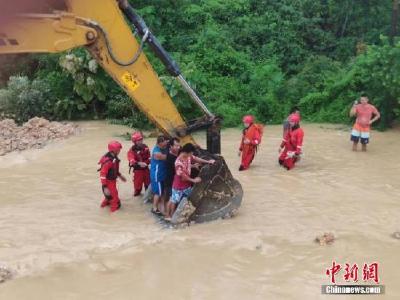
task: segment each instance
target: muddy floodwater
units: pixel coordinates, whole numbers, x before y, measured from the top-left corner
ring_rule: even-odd
[[[266,127],[262,146],[250,170],[242,173],[237,171],[239,164],[237,153],[240,130],[230,129],[223,132],[223,153],[234,175],[243,185],[244,197],[241,209],[235,218],[191,226],[180,230],[165,229],[159,225],[139,198],[133,199],[131,183],[119,184],[123,208],[120,212],[113,214],[99,208],[101,197],[97,168],[97,163],[109,139],[129,131],[126,127],[110,125],[102,122],[80,123],[83,130],[81,134],[61,142],[51,144],[41,150],[30,150],[0,157],[0,264],[15,271],[16,278],[0,285],[0,299],[115,299],[206,299],[359,299],[363,296],[321,296],[321,285],[331,283],[326,273],[333,261],[342,265],[358,263],[360,270],[358,283],[362,283],[362,264],[377,262],[379,266],[379,282],[386,287],[385,296],[367,296],[368,299],[400,299],[400,241],[390,236],[400,229],[400,131],[374,132],[368,153],[352,153],[348,127],[330,125],[305,125],[305,157],[294,170],[289,172],[280,168],[277,163],[278,149],[282,130],[280,126]],[[314,242],[315,236],[331,231],[337,237],[333,245],[321,246]],[[123,141],[122,172],[128,176],[126,152],[131,143]],[[337,277],[338,283],[344,284],[343,269]],[[146,139],[151,148],[155,139]]]

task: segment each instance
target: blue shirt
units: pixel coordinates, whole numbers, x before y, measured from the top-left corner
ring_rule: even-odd
[[[152,181],[160,182],[165,180],[167,171],[166,164],[166,160],[159,160],[154,158],[154,154],[158,153],[165,154],[167,153],[167,149],[162,149],[158,146],[156,145],[153,149],[151,159],[150,176]]]

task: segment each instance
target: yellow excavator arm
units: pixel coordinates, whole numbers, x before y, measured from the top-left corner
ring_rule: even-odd
[[[142,19],[126,1],[106,0],[0,0],[0,54],[19,53],[56,53],[79,47],[85,47],[110,76],[126,91],[140,110],[166,135],[181,138],[183,143],[194,142],[191,133],[196,130],[207,129],[207,148],[210,153],[220,153],[220,120],[211,113],[184,78],[178,66],[164,49]],[[213,190],[209,182],[198,188],[197,198],[192,201],[197,208],[204,204],[204,210],[210,210],[213,214],[199,220],[208,220],[227,212],[231,212],[240,205],[241,192],[222,158],[219,159],[221,163],[214,167],[215,177],[210,177],[210,171],[207,175],[211,181],[219,176],[218,183],[219,188],[214,191],[219,199],[219,204],[202,203],[205,196],[210,197]],[[163,63],[170,75],[176,78],[194,101],[203,112],[203,117],[192,121],[185,121],[161,83],[143,51],[143,46],[148,46]],[[131,23],[135,31],[134,35],[127,21]],[[221,196],[221,185],[224,193],[225,197]],[[233,197],[237,201],[230,201]]]
[[[11,5],[18,8],[13,14],[3,15],[0,25],[0,53],[49,53],[60,52],[81,46],[85,46],[92,55],[105,70],[129,95],[141,111],[165,134],[172,136],[179,136],[186,142],[193,142],[185,122],[160,81],[142,50],[145,42],[158,43],[156,39],[144,24],[144,28],[137,29],[138,33],[142,33],[141,44],[137,41],[125,19],[117,1],[113,0],[70,0],[62,1],[66,9],[47,13],[31,13],[33,8],[22,4],[28,1],[17,0],[17,6],[13,1]],[[174,72],[178,67],[161,46],[157,44],[168,61],[167,68],[174,64]],[[38,7],[44,9],[47,1],[41,0],[36,3]],[[5,5],[10,5],[8,1],[2,1],[1,10],[6,12]],[[125,3],[124,9],[128,12],[133,10]],[[183,80],[182,75],[177,72],[176,76]],[[208,118],[213,116],[208,111]],[[203,109],[207,110],[204,105]]]

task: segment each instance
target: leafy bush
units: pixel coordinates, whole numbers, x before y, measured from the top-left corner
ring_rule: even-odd
[[[132,104],[132,100],[126,95],[118,95],[106,102],[106,118],[110,120],[112,123],[125,125],[136,128],[149,128],[150,124],[147,119],[145,115],[142,113]]]
[[[386,38],[382,37],[382,46],[369,46],[366,51],[355,58],[353,62],[328,75],[319,89],[319,91],[312,92],[303,97],[300,102],[303,111],[314,121],[339,122],[349,122],[348,116],[349,110],[353,102],[359,98],[362,93],[366,93],[370,99],[371,103],[377,106],[380,111],[382,116],[378,127],[382,129],[389,127],[395,119],[399,117],[400,73],[400,43],[397,43],[394,47],[390,46]]]
[[[86,50],[77,50],[61,57],[60,60],[60,65],[66,73],[70,74],[73,80],[73,91],[84,100],[76,104],[76,108],[80,111],[84,111],[92,107],[97,118],[98,114],[96,108],[99,102],[104,102],[107,97],[107,90],[109,86],[108,81],[111,81],[109,77],[105,75],[104,71],[102,70],[98,73],[99,67],[95,59],[92,58]]]
[[[18,122],[23,122],[35,116],[41,116],[49,118],[51,116],[50,87],[45,81],[38,79],[31,81],[25,76],[12,76],[7,85],[7,89],[0,90],[0,111],[4,117],[5,116],[13,118]]]

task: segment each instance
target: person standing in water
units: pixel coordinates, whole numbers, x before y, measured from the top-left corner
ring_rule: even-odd
[[[254,124],[254,117],[251,115],[245,115],[242,120],[245,128],[242,133],[242,138],[240,146],[238,155],[241,156],[241,163],[239,169],[239,171],[247,170],[252,162],[254,158],[257,151],[258,147],[261,142],[263,131],[263,126],[259,124]]]
[[[143,187],[146,191],[150,183],[150,174],[149,170],[150,158],[150,151],[147,145],[143,143],[143,136],[141,132],[134,132],[131,138],[133,145],[129,150],[127,154],[129,165],[129,173],[132,168],[133,170],[134,196],[135,197],[140,195]]]
[[[294,113],[289,116],[288,120],[290,127],[282,141],[279,150],[280,155],[278,160],[280,165],[288,170],[290,170],[294,168],[296,162],[300,161],[300,156],[302,152],[302,149],[304,134],[303,130],[300,127],[300,118],[299,114]]]
[[[117,141],[111,141],[108,145],[108,152],[100,160],[98,164],[100,164],[100,169],[99,169],[102,188],[103,193],[105,197],[101,204],[102,209],[103,208],[110,205],[110,211],[114,212],[120,208],[121,204],[118,193],[117,186],[117,178],[119,178],[124,182],[126,182],[126,178],[119,172],[119,165],[120,161],[118,155],[122,149],[122,145]]]
[[[168,206],[170,199],[172,195],[172,189],[173,181],[175,174],[175,163],[178,156],[181,148],[180,141],[178,138],[171,138],[169,144],[168,151],[166,161],[166,175],[164,183],[164,193],[163,197],[165,198],[164,201],[166,204],[168,210]],[[165,213],[168,214],[168,211]]]
[[[200,177],[191,178],[191,171],[194,163],[203,164],[212,164],[216,163],[214,159],[208,160],[203,159],[199,157],[193,155],[196,149],[194,145],[190,143],[186,143],[182,148],[175,162],[175,173],[173,181],[172,190],[172,196],[168,204],[167,214],[165,220],[170,221],[172,216],[180,202],[184,197],[189,197],[192,191],[192,186],[197,183],[202,182]]]
[[[167,151],[168,139],[164,136],[160,135],[157,139],[157,145],[153,149],[151,157],[151,163],[150,172],[151,184],[152,192],[154,193],[153,200],[153,204],[152,213],[162,216],[162,213],[160,210],[165,210],[165,206],[162,198],[164,189],[164,183],[167,171],[166,168]]]
[[[367,144],[369,143],[370,133],[370,126],[380,118],[380,114],[376,107],[370,104],[367,96],[361,96],[359,104],[356,100],[350,111],[350,116],[352,117],[356,116],[356,120],[351,133],[351,140],[353,143],[352,151],[357,151],[358,143],[361,142],[362,146],[362,151],[365,152],[367,151]]]

